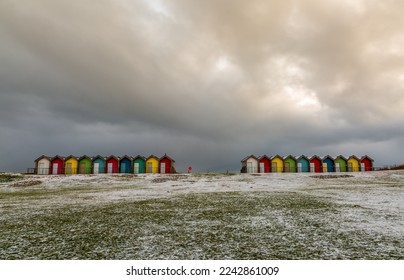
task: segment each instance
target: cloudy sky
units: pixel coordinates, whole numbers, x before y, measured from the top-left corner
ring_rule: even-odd
[[[285,0],[281,1],[259,0],[90,0],[0,0],[0,171],[25,171],[39,155],[125,155],[162,155],[166,153],[175,159],[177,170],[184,171],[190,164],[198,171],[239,171],[241,159],[250,154],[285,155],[362,155],[367,154],[374,158],[377,166],[404,162],[404,19],[404,0]]]

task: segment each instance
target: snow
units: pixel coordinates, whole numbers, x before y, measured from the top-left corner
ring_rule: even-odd
[[[250,217],[232,216],[242,226],[233,234],[242,238],[244,229],[255,228],[260,230],[271,225],[283,225],[279,242],[290,242],[289,235],[293,233],[296,249],[311,240],[318,250],[322,248],[333,248],[319,257],[329,258],[357,256],[346,248],[345,240],[342,246],[331,247],[331,239],[323,237],[328,234],[317,230],[315,221],[329,226],[337,233],[350,235],[352,231],[384,240],[394,240],[382,246],[383,256],[393,251],[404,254],[404,171],[378,171],[377,172],[320,174],[306,173],[289,174],[285,173],[253,174],[183,174],[164,175],[156,174],[129,174],[69,175],[50,175],[46,176],[24,175],[22,180],[0,183],[0,221],[11,221],[34,214],[47,213],[51,210],[84,207],[99,207],[103,205],[111,205],[122,202],[151,201],[147,206],[157,209],[164,206],[165,201],[171,200],[175,203],[183,203],[182,198],[187,195],[210,194],[219,194],[240,195],[243,199],[258,203],[262,195],[282,199],[274,208],[265,208]],[[150,228],[142,229],[144,234],[137,241],[144,258],[191,258],[179,249],[174,252],[155,244],[161,237],[152,235],[154,231],[160,232],[170,230],[166,225],[153,224]],[[329,211],[327,216],[322,216],[321,209],[307,208],[298,209],[283,207],[282,200],[289,194],[293,196],[300,195],[337,206],[336,210]],[[200,220],[193,217],[213,210],[218,205],[204,205],[203,201],[189,214],[190,220],[186,220],[186,231],[192,240],[198,239],[187,231],[200,226],[214,228],[214,234],[220,236],[217,228],[224,226],[220,220]],[[200,247],[196,246],[192,256],[196,258],[205,258]],[[366,247],[359,235],[354,238],[356,246]],[[155,255],[148,254],[152,242],[156,249]],[[311,231],[303,227],[301,219],[307,220],[307,227],[314,227]],[[220,257],[234,257],[234,252],[230,250]],[[45,229],[45,239],[54,234],[50,231]],[[74,238],[77,229],[73,227],[70,232]],[[111,249],[102,247],[96,249],[103,252]],[[233,250],[244,244],[235,244]],[[178,213],[185,218],[188,213]],[[19,249],[10,247],[11,252]],[[269,217],[274,217],[270,225]],[[258,247],[251,250],[259,252]],[[34,182],[33,186],[25,182]],[[374,244],[370,249],[375,250]],[[125,259],[127,254],[120,257]],[[287,198],[285,204],[290,202]],[[21,246],[28,243],[24,241]]]

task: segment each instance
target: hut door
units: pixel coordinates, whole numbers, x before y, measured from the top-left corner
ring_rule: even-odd
[[[252,162],[247,162],[247,173],[253,173],[253,171]]]
[[[95,174],[99,174],[99,163],[94,163],[94,168],[93,166],[94,170],[93,173]]]
[[[278,163],[274,162],[272,164],[272,171],[274,172],[278,172],[277,169],[277,164]]]
[[[58,174],[58,164],[57,163],[53,163],[52,168],[53,166],[52,173],[53,174]]]
[[[41,174],[42,175],[46,173],[44,172],[45,170],[44,166],[45,164],[44,163],[40,163],[39,166],[38,174]]]
[[[85,167],[85,163],[81,163],[80,166],[80,172],[81,174],[85,174],[86,173],[85,170],[86,172]]]
[[[340,163],[338,162],[336,163],[335,164],[335,170],[336,172],[340,172]]]
[[[147,164],[147,171],[148,173],[152,173],[152,164],[153,163],[149,162]]]
[[[285,162],[284,165],[285,172],[290,172],[290,163],[289,162]]]
[[[351,162],[349,162],[348,165],[348,171],[351,172],[353,171],[353,166]]]
[[[162,174],[166,173],[165,170],[166,165],[163,161],[160,166],[160,173]]]
[[[315,172],[315,163],[311,162],[310,165],[310,172],[313,173]]]
[[[361,163],[361,170],[363,173],[366,169],[365,168],[365,163]]]
[[[262,161],[260,164],[260,173],[264,173],[265,171],[265,165]]]
[[[135,162],[134,165],[134,173],[137,173],[135,174],[139,173],[139,163]]]
[[[298,169],[298,173],[301,173],[302,171],[302,163],[298,163],[297,165]]]
[[[126,165],[127,164],[123,162],[122,164],[121,162],[121,173],[127,173]]]
[[[328,172],[328,167],[327,163],[323,163],[322,166],[323,164],[323,172],[326,173]]]
[[[107,173],[112,173],[113,171],[113,163],[108,163],[107,168]]]
[[[72,164],[71,163],[67,163],[66,166],[66,174],[72,174]]]

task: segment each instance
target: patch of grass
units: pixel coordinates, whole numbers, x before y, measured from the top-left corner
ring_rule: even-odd
[[[0,172],[0,183],[10,182],[23,179],[23,176],[15,174],[3,173],[2,175]]]
[[[352,175],[346,175],[348,174],[340,175],[336,175],[331,174],[327,175],[318,175],[310,176],[311,178],[324,179],[329,179],[342,178],[346,178],[355,177]]]
[[[338,205],[318,197],[294,192],[256,192],[252,193],[238,192],[220,193],[190,194],[170,198],[139,201],[126,201],[100,205],[68,207],[64,206],[50,209],[43,208],[38,212],[25,213],[17,219],[4,217],[0,225],[0,259],[339,259],[402,259],[404,255],[404,245],[400,239],[392,235],[360,230],[353,227],[346,227],[346,221],[343,214],[347,211],[364,211],[364,209],[352,207],[348,205]]]

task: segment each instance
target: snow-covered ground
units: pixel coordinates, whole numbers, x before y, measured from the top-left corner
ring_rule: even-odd
[[[155,174],[127,175],[121,174],[111,175],[34,176],[29,174],[13,181],[0,183],[0,250],[0,258],[43,258],[47,259],[74,258],[115,258],[124,259],[133,258],[152,259],[259,258],[327,258],[404,259],[404,171],[379,171],[379,172],[331,174],[187,174],[163,175]],[[108,233],[118,241],[108,241],[97,238]],[[88,240],[88,247],[81,243],[94,235],[94,240]],[[72,234],[66,234],[65,228],[72,230]],[[128,215],[126,220],[120,220],[122,216]],[[213,250],[212,246],[221,250]],[[59,252],[68,249],[66,253]]]

